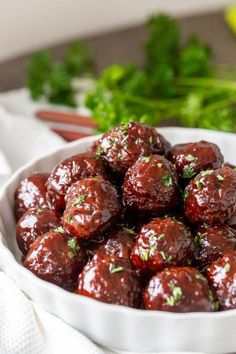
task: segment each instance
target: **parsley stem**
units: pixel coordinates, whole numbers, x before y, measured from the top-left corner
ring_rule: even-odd
[[[236,82],[228,80],[215,79],[209,78],[182,78],[176,80],[177,85],[197,87],[210,88],[216,88],[230,90],[235,90],[236,92]]]
[[[175,106],[179,106],[183,104],[184,100],[183,98],[173,99],[168,99],[162,100],[145,98],[145,97],[131,95],[127,94],[123,94],[122,92],[118,91],[114,92],[119,95],[121,97],[126,101],[137,104],[151,107],[155,108],[156,107],[160,109],[163,108],[163,109],[171,107],[171,105]]]
[[[204,108],[203,109],[204,113],[208,113],[219,109],[225,108],[233,104],[236,104],[236,96],[232,96],[234,97],[225,98],[227,99],[220,100],[211,104],[210,104]]]

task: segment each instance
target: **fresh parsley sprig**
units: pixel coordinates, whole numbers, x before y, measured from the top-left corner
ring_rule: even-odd
[[[29,60],[27,70],[27,85],[33,100],[44,98],[48,101],[54,104],[61,104],[72,107],[77,107],[76,95],[76,91],[73,85],[73,79],[79,75],[92,72],[94,62],[89,47],[83,42],[78,41],[72,44],[66,53],[64,60],[59,62],[54,60],[50,52],[45,51],[34,54]]]

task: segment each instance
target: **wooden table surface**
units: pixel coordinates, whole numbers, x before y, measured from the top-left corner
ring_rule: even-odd
[[[143,25],[127,28],[87,38],[93,49],[96,57],[97,67],[98,72],[105,67],[113,63],[133,63],[142,64],[143,59],[140,47],[145,40],[146,36],[146,32]],[[183,37],[183,42],[190,33],[194,32],[213,48],[215,63],[236,64],[236,38],[230,32],[224,22],[223,15],[219,13],[208,14],[182,18],[178,19],[182,29]],[[25,85],[26,69],[26,64],[30,54],[0,64],[0,92],[9,90],[21,87]],[[64,44],[51,48],[56,58],[61,58],[69,43]]]

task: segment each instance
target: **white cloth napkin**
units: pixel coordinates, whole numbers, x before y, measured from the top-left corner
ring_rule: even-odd
[[[100,349],[83,335],[68,325],[58,318],[40,309],[41,308],[29,300],[10,278],[0,271],[0,354],[63,354],[67,353],[96,354],[104,354],[104,350]]]
[[[1,162],[5,161],[5,164],[0,164],[0,174],[9,174],[32,159],[51,151],[63,145],[64,141],[60,137],[53,133],[43,124],[35,119],[31,119],[18,115],[7,113],[0,105],[0,146],[1,156],[5,156],[0,161]]]

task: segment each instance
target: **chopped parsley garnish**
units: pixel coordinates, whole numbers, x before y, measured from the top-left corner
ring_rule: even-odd
[[[68,215],[66,219],[67,224],[68,223],[71,223],[72,217],[71,215]]]
[[[145,251],[142,247],[140,251],[140,256],[141,260],[146,261],[148,261],[149,257],[150,257],[154,256],[157,250],[157,240],[160,240],[164,238],[164,234],[157,235],[152,229],[149,241],[149,249],[145,249]]]
[[[117,155],[119,159],[122,159],[122,151],[121,149],[118,153],[118,155]]]
[[[79,247],[78,243],[76,239],[69,239],[67,243],[70,248],[75,249],[78,251],[80,249],[80,245]]]
[[[189,193],[188,189],[185,189],[183,193],[183,198],[185,202],[187,198],[189,194]]]
[[[201,245],[204,241],[204,239],[207,235],[207,233],[202,233],[198,232],[194,239],[194,243],[197,245]]]
[[[121,144],[123,147],[127,147],[128,145],[128,141],[127,140],[123,140]]]
[[[176,284],[171,283],[170,282],[169,287],[171,290],[172,291],[172,295],[167,298],[167,304],[170,306],[174,306],[176,303],[177,302],[182,299],[183,293],[181,287],[174,285]]]
[[[187,179],[190,178],[194,177],[196,173],[192,168],[186,165],[183,169],[182,177]]]
[[[173,185],[172,177],[170,176],[168,172],[167,172],[163,175],[162,180],[163,182],[166,187],[169,187]]]
[[[75,258],[76,254],[74,252],[70,251],[68,253],[69,258],[71,259]]]
[[[65,229],[61,226],[57,228],[53,231],[56,232],[61,233],[61,234],[65,233]]]
[[[202,190],[204,187],[203,183],[198,179],[197,178],[195,184],[196,182],[196,186],[198,190]]]
[[[68,240],[67,244],[70,249],[71,249],[68,253],[68,255],[71,259],[76,257],[77,253],[80,251],[80,247],[76,239],[71,239],[69,240]]]
[[[205,281],[206,280],[204,276],[201,274],[196,274],[195,277],[198,281],[199,280]]]
[[[163,240],[165,236],[165,235],[166,234],[162,233],[157,236],[157,240]]]
[[[160,251],[160,253],[162,257],[165,262],[170,262],[172,258],[172,256],[167,255],[164,251]]]
[[[134,230],[134,226],[133,228],[129,228],[123,227],[123,231],[124,231],[131,235],[135,235],[136,233]]]
[[[36,210],[36,215],[40,214],[42,211],[42,209],[38,208]]]
[[[114,137],[110,137],[108,138],[109,142],[111,142],[112,144],[116,143],[116,139]]]
[[[218,311],[220,306],[219,302],[218,301],[215,301],[211,302],[211,307],[213,311]]]
[[[138,138],[135,140],[135,144],[138,145],[142,143],[142,139],[141,138]]]
[[[141,159],[147,163],[149,163],[151,159],[151,157],[149,156],[145,156]]]
[[[123,267],[122,266],[116,267],[115,268],[114,264],[111,264],[110,267],[110,273],[112,274],[116,273],[121,272],[123,271]]]
[[[149,257],[155,256],[153,255],[155,254],[157,249],[157,245],[156,234],[154,233],[150,238],[150,248]]]
[[[187,160],[187,161],[191,162],[195,162],[197,159],[197,158],[190,154],[188,154],[186,158]]]
[[[158,245],[154,244],[150,246],[150,249],[149,256],[154,256],[156,252],[157,248],[157,246]]]
[[[225,272],[229,272],[231,268],[231,265],[228,263],[226,263],[223,269],[224,269]]]
[[[98,158],[105,152],[104,148],[100,145],[97,149],[95,153],[95,158]]]
[[[218,173],[217,178],[219,181],[223,181],[224,179],[224,177],[219,174]]]
[[[211,303],[211,307],[213,311],[218,311],[219,309],[219,302],[216,300],[215,299],[211,290],[210,290],[208,294],[209,299]]]
[[[149,250],[143,250],[142,248],[140,255],[141,260],[144,261],[148,261],[149,257]]]
[[[79,197],[74,200],[73,205],[74,206],[81,204],[85,201],[85,195],[80,195]]]
[[[201,174],[201,176],[205,176],[210,175],[215,171],[213,170],[205,170],[207,171],[202,171]]]
[[[122,124],[121,124],[120,128],[121,134],[122,136],[126,136],[128,133],[129,127],[129,123],[124,123]]]

